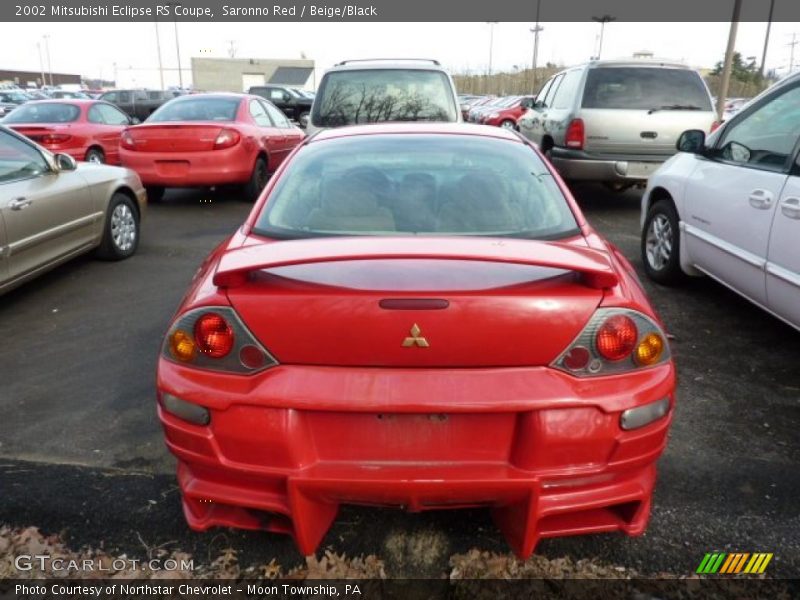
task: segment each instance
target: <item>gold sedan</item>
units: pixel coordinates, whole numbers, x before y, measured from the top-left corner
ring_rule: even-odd
[[[80,254],[92,251],[103,260],[120,260],[130,257],[136,250],[139,242],[140,220],[146,205],[146,194],[138,176],[128,169],[77,162],[66,154],[53,154],[24,137],[4,127],[0,127],[0,294]]]

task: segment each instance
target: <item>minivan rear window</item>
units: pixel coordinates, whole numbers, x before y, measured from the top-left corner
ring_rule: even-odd
[[[621,109],[651,109],[696,110],[711,111],[712,107],[708,93],[699,75],[694,70],[656,67],[600,67],[589,70],[583,96],[582,108]]]
[[[457,108],[449,80],[445,73],[438,71],[415,69],[366,69],[362,70],[348,70],[328,73],[322,82],[313,107],[312,122],[317,127],[333,127],[364,123],[396,121],[424,121],[455,122],[457,118]]]

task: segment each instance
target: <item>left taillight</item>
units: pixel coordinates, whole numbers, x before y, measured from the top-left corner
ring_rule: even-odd
[[[240,139],[240,135],[236,130],[224,128],[219,133],[214,144],[214,149],[216,150],[229,148],[239,143]]]
[[[121,147],[131,150],[135,149],[136,144],[134,139],[131,133],[126,130],[121,135],[120,139],[120,143]]]
[[[56,145],[63,144],[69,141],[73,137],[68,134],[61,134],[57,133],[55,134],[48,134],[42,135],[39,139],[40,143],[44,145]]]
[[[277,364],[276,360],[255,338],[241,321],[233,309],[229,307],[203,307],[186,312],[178,317],[167,332],[162,348],[162,356],[171,361],[200,368],[225,372],[247,374],[257,372]]]
[[[585,127],[582,119],[577,118],[572,120],[567,127],[565,135],[565,144],[568,148],[575,149],[583,149],[585,142]]]
[[[647,316],[631,309],[615,308],[599,308],[578,336],[554,362],[552,366],[576,376],[585,377],[608,375],[649,367],[666,362],[670,359],[670,352],[665,335],[657,323]]]

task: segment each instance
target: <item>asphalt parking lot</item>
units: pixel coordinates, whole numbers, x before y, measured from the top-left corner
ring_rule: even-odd
[[[154,370],[161,337],[195,269],[209,250],[237,227],[251,206],[231,196],[185,191],[168,193],[163,203],[149,207],[138,255],[120,264],[80,258],[0,298],[0,496],[0,522],[60,532],[75,546],[103,543],[133,556],[145,553],[143,545],[171,544],[194,553],[201,560],[228,544],[239,550],[241,561],[297,563],[301,560],[288,537],[229,531],[196,534],[189,532],[182,519],[171,458],[165,449],[154,409]],[[700,279],[673,290],[643,281],[670,334],[679,370],[679,403],[669,446],[661,461],[651,526],[642,538],[602,535],[544,541],[536,551],[547,556],[595,557],[648,572],[691,573],[708,551],[774,552],[771,575],[800,577],[800,437],[800,334],[712,281]],[[412,515],[384,509],[345,507],[322,545],[352,555],[375,553],[387,559],[392,573],[437,574],[447,570],[447,556],[473,547],[504,552],[505,544],[484,511],[454,511]],[[574,190],[588,218],[600,232],[616,243],[640,271],[638,191],[616,194],[592,185]]]

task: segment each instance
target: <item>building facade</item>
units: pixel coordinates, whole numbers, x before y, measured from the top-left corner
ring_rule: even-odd
[[[199,91],[220,91],[243,92],[254,86],[270,83],[302,88],[315,83],[311,81],[314,70],[314,61],[305,59],[214,58],[199,57],[191,57],[193,88]]]

